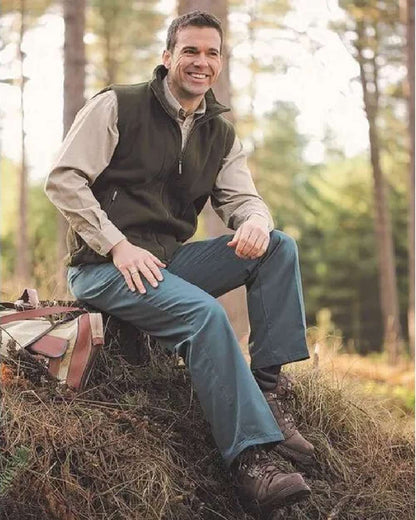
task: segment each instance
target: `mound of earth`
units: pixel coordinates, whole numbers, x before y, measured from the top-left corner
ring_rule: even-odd
[[[187,370],[175,357],[164,354],[155,342],[112,319],[112,326],[107,328],[106,344],[101,353],[87,389],[78,394],[53,382],[37,363],[17,358],[2,366],[0,442],[0,519],[7,520],[253,520],[253,516],[244,513],[237,500],[226,468],[216,448],[193,391]],[[384,412],[366,409],[351,398],[346,390],[336,387],[306,364],[304,369],[296,371],[296,418],[300,429],[315,446],[317,459],[315,467],[304,477],[314,492],[309,500],[274,513],[271,520],[414,520],[414,458],[413,441],[397,430]],[[292,466],[271,452],[272,457],[287,471],[296,471]]]

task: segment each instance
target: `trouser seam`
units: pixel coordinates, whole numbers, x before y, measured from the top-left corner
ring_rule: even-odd
[[[263,290],[263,284],[261,278],[261,273],[260,268],[257,275],[258,276],[259,282],[259,288],[260,298],[262,303],[262,307],[265,318],[266,327],[267,333],[267,340],[269,343],[269,349],[272,349],[270,334],[271,325],[270,324],[268,315],[266,311],[266,306],[264,301]]]

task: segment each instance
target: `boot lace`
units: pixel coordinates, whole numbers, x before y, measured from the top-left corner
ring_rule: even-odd
[[[256,448],[248,449],[246,454],[243,453],[242,459],[239,465],[239,471],[244,471],[250,478],[263,480],[266,486],[269,486],[275,476],[281,473],[279,469],[271,461],[264,450]]]
[[[291,411],[295,400],[295,396],[293,388],[293,381],[288,377],[281,373],[279,373],[278,382],[275,392],[270,392],[268,396],[273,399],[275,404],[278,409],[279,414],[284,422],[284,427],[290,429],[295,428],[295,421]]]

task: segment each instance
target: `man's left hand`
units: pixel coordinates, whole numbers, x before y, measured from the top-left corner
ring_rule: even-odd
[[[235,252],[238,257],[245,259],[254,259],[262,256],[266,251],[269,244],[270,238],[268,227],[266,219],[259,215],[252,215],[239,227],[231,241],[227,243],[228,246],[235,248]]]

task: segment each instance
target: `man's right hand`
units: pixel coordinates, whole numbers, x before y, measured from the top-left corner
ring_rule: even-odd
[[[147,293],[141,278],[141,274],[145,277],[153,287],[158,287],[158,281],[163,281],[163,276],[160,269],[167,266],[150,252],[132,244],[126,238],[115,245],[110,251],[112,256],[114,265],[123,275],[130,290],[134,292],[137,288],[141,294]]]

